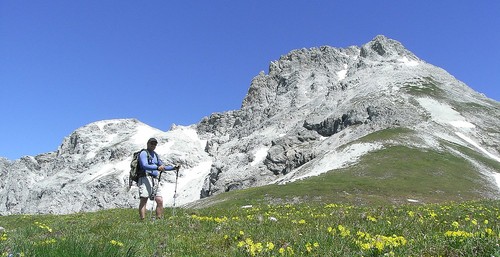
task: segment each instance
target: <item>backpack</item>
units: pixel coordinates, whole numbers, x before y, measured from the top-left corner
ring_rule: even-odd
[[[131,168],[129,174],[129,187],[131,187],[133,182],[137,183],[140,177],[144,176],[145,174],[144,170],[141,168],[139,162],[140,154],[143,150],[147,152],[148,163],[152,163],[153,158],[150,154],[146,149],[140,149],[142,150],[133,153],[132,162],[131,160],[130,166]]]

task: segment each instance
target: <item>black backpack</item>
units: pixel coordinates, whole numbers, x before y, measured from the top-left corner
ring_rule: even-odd
[[[131,167],[129,175],[129,187],[133,186],[132,185],[132,182],[138,182],[139,177],[141,177],[145,175],[145,171],[140,167],[139,160],[140,154],[143,150],[147,152],[148,163],[152,163],[153,158],[150,154],[146,149],[140,149],[142,150],[133,153],[133,157],[129,167]],[[155,151],[154,154],[156,154]]]

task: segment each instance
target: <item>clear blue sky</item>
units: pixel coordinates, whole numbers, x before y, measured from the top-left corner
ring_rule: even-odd
[[[168,130],[172,124],[188,125],[196,123],[211,113],[239,109],[253,77],[261,71],[267,72],[269,63],[294,49],[323,46],[344,47],[364,44],[380,34],[399,41],[420,58],[444,69],[474,89],[500,101],[500,1],[491,0],[477,1],[446,0],[342,1],[329,0],[265,1],[260,0],[244,1],[170,1],[150,0],[146,1],[58,0],[36,1],[0,0],[0,156],[13,160],[25,155],[35,155],[56,150],[64,138],[80,127],[98,120],[121,118],[136,118],[145,123],[162,130]]]

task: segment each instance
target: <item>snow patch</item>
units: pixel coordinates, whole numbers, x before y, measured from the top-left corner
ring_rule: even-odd
[[[500,173],[495,172],[494,171],[493,176],[498,187],[500,190]]]
[[[338,71],[337,74],[339,80],[341,80],[345,79],[347,72],[347,70],[340,70],[342,71]]]
[[[258,149],[257,149],[254,154],[254,160],[249,164],[252,166],[254,166],[260,163],[266,158],[267,154],[267,153],[269,149],[268,147],[263,147]]]
[[[459,128],[475,128],[476,126],[474,124],[470,123],[471,122],[456,120],[458,121],[450,121],[449,123],[453,126]]]
[[[499,162],[500,162],[500,157],[494,155],[489,152],[485,149],[480,146],[480,145],[470,138],[459,132],[455,132],[455,134],[468,143],[472,145],[487,155],[491,158]]]
[[[339,71],[336,73],[339,81],[344,80],[346,77],[348,70],[348,65],[346,64],[344,64],[344,69]]]
[[[193,141],[200,141],[197,131],[191,126],[180,126],[176,125],[170,132],[170,134],[177,136],[185,137],[192,140]]]
[[[415,60],[409,60],[406,56],[397,60],[400,62],[401,62],[407,66],[413,67],[419,65],[419,62]]]
[[[81,183],[84,184],[90,183],[96,181],[101,178],[111,174],[116,170],[116,164],[112,163],[108,163],[103,165],[98,165],[88,170],[84,173],[83,173],[79,176],[80,178]],[[121,164],[121,163],[125,163],[128,161],[123,161],[117,165],[121,167],[125,165]],[[127,162],[130,163],[130,161]]]
[[[200,193],[204,183],[205,178],[210,172],[212,161],[208,160],[200,163],[194,167],[185,169],[181,168],[179,172],[179,176],[177,179],[177,194],[175,194],[175,171],[169,171],[163,175],[169,176],[168,177],[165,182],[161,183],[163,194],[164,206],[173,206],[175,196],[175,205],[178,206],[192,202],[200,199]],[[163,177],[161,181],[164,181]]]
[[[87,153],[85,157],[87,159],[91,159],[95,157],[96,156],[96,152],[92,151],[92,152]]]
[[[152,137],[158,137],[156,136],[163,134],[161,133],[166,133],[160,130],[146,125],[142,125],[137,127],[137,130],[133,137],[131,138],[131,142],[137,145],[144,145],[145,148],[146,146],[147,140]]]
[[[450,106],[446,104],[442,103],[430,98],[418,98],[417,100],[422,107],[431,114],[432,120],[438,123],[443,124],[449,124],[457,128],[475,128],[475,125],[471,123],[466,121],[466,120],[460,113],[456,111]]]

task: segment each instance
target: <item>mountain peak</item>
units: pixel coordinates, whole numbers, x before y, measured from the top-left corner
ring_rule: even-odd
[[[145,133],[136,133],[140,130],[147,130],[150,135],[161,133],[161,131],[151,127],[135,119],[113,119],[109,120],[103,120],[94,122],[77,129],[66,138],[64,140],[58,150],[58,155],[76,155],[74,154],[85,155],[94,152],[98,149],[100,149],[121,143],[128,140],[135,135]],[[146,138],[135,140],[142,145],[148,139]]]
[[[378,60],[385,59],[390,59],[406,57],[412,60],[418,60],[418,58],[411,52],[404,47],[400,42],[382,35],[379,35],[361,47],[360,56],[364,58],[370,58]]]

